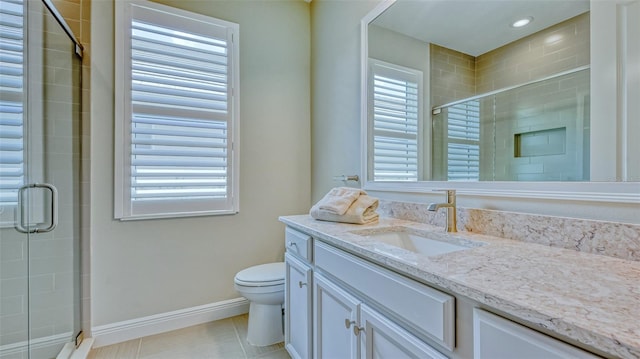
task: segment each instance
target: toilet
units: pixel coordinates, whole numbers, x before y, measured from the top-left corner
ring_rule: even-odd
[[[237,273],[234,280],[236,290],[250,302],[247,340],[251,345],[260,346],[266,346],[284,341],[283,320],[284,286],[285,266],[283,262],[258,265],[245,269]]]

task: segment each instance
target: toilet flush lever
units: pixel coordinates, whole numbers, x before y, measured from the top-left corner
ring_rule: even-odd
[[[302,281],[298,281],[300,282],[298,283],[300,288],[302,288],[302,287],[307,285],[307,283],[303,283]]]
[[[287,243],[288,247],[298,246],[296,245],[298,244],[292,241],[290,241]]]

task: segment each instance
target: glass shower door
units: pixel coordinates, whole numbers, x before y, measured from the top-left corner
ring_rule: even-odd
[[[75,54],[75,45],[41,1],[0,0],[2,42],[1,51],[2,70],[0,108],[0,248],[0,358],[52,358],[57,356],[64,346],[74,340],[80,328],[79,244],[80,238],[80,134],[81,58]]]
[[[19,188],[25,184],[25,156],[27,151],[25,138],[26,126],[24,122],[26,93],[25,78],[25,6],[20,2],[11,2],[2,0],[0,8],[0,62],[0,216],[0,358],[24,358],[28,352],[29,332],[28,299],[29,283],[28,279],[29,271],[28,255],[29,234],[15,230]],[[25,193],[23,200],[29,202],[29,194]],[[28,218],[29,212],[19,212]]]

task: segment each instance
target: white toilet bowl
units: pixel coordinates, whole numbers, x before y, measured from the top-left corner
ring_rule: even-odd
[[[236,290],[250,302],[247,340],[251,345],[260,346],[275,344],[284,340],[283,328],[282,307],[284,300],[284,286],[285,266],[284,262],[278,262],[254,266],[243,270],[237,273],[234,280]]]

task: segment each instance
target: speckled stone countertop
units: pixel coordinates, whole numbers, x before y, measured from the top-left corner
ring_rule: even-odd
[[[640,358],[640,262],[552,247],[466,232],[445,235],[440,227],[392,218],[381,218],[377,224],[355,225],[318,221],[306,215],[280,217],[281,221],[316,238],[391,269],[444,289],[456,295],[461,295],[530,323],[533,328],[537,327],[597,349],[612,357]],[[385,244],[365,235],[371,233],[398,226],[411,230],[433,232],[442,239],[474,246],[468,249],[430,257]]]

